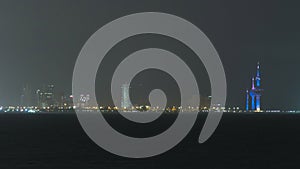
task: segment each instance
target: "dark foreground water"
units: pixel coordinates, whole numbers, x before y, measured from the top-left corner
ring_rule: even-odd
[[[111,154],[101,149],[89,139],[82,129],[76,118],[75,114],[42,114],[38,115],[4,114],[0,114],[0,169],[26,168],[31,169],[41,169],[45,168],[54,169],[95,169],[188,169],[192,168],[217,169],[270,169],[274,168],[278,169],[299,168],[300,164],[300,115],[292,114],[225,114],[217,130],[211,138],[205,144],[198,144],[197,141],[203,122],[206,116],[202,114],[191,132],[182,143],[166,153],[158,156],[146,159],[131,159],[119,157]]]

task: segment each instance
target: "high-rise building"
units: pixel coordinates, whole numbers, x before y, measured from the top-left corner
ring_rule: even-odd
[[[129,94],[130,85],[128,84],[123,84],[121,88],[122,88],[122,91],[121,104],[122,109],[126,109],[131,108],[132,105],[131,104]]]
[[[20,106],[26,107],[31,106],[32,106],[32,91],[29,85],[27,84],[25,85],[24,85],[21,92],[20,101]]]
[[[79,101],[77,107],[83,108],[91,106],[89,104],[90,99],[90,95],[89,94],[85,95],[86,94],[81,94],[79,98]]]
[[[48,107],[50,107],[54,106],[55,102],[54,93],[54,85],[50,84],[51,85],[47,85],[45,93],[44,92],[45,101]]]
[[[42,107],[42,92],[39,88],[38,91],[37,89],[35,93],[36,99],[36,106],[38,107]]]
[[[257,66],[256,75],[255,79],[253,76],[252,81],[251,88],[250,90],[246,90],[246,104],[245,108],[248,112],[249,108],[249,104],[251,105],[251,110],[254,110],[258,112],[261,111],[261,102],[260,104],[263,89],[261,89],[261,82],[260,69],[260,65],[258,62]],[[251,98],[251,104],[249,103],[249,99]]]
[[[201,96],[200,94],[200,109],[205,110],[205,109],[209,109],[211,105],[211,96]]]
[[[54,107],[55,105],[54,85],[50,84],[51,85],[43,86],[42,90],[38,89],[36,92],[36,94],[37,106],[41,108],[46,107]]]

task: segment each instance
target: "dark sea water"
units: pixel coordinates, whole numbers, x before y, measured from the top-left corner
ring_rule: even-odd
[[[300,168],[300,114],[238,114],[228,113],[224,115],[218,128],[212,137],[205,144],[198,144],[197,140],[206,115],[200,115],[195,126],[190,133],[181,143],[171,150],[161,155],[146,159],[130,159],[116,156],[103,150],[90,140],[81,127],[77,119],[75,114],[54,114],[0,114],[0,169],[26,168],[31,169],[105,169],[203,169],[278,169]]]

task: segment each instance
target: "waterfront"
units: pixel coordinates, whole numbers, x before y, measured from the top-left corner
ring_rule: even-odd
[[[264,168],[297,168],[299,156],[300,130],[300,114],[290,114],[278,113],[276,114],[264,113],[257,114],[253,113],[225,113],[218,128],[212,137],[205,144],[198,144],[197,140],[206,115],[200,115],[195,126],[187,137],[178,146],[164,154],[154,157],[146,159],[131,159],[115,156],[103,150],[91,141],[82,129],[74,113],[62,114],[55,113],[49,114],[0,114],[0,133],[1,139],[0,150],[0,168],[57,168],[55,169],[64,168],[109,168],[124,169],[128,168],[163,169],[170,168],[175,169],[188,168],[212,168],[216,169],[221,168]],[[137,132],[144,132],[141,127]]]

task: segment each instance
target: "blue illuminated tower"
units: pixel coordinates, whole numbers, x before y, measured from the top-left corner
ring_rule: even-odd
[[[256,80],[256,90],[257,88],[256,97],[256,110],[259,111],[260,111],[260,100],[262,88],[261,90],[260,86],[260,80],[261,82],[260,73],[260,66],[259,61],[257,65]]]
[[[251,89],[246,91],[246,104],[245,108],[248,112],[249,108],[249,95],[251,98],[251,110],[256,110],[254,111],[260,112],[261,110],[261,102],[260,104],[263,89],[261,89],[261,84],[260,69],[260,65],[258,62],[257,66],[256,75],[255,79],[253,76],[252,80]]]
[[[249,92],[250,91],[246,90],[246,108],[245,108],[247,112],[249,109]]]
[[[261,82],[260,75],[260,66],[259,61],[257,65],[256,79],[256,86],[259,87],[260,87],[260,80]]]

